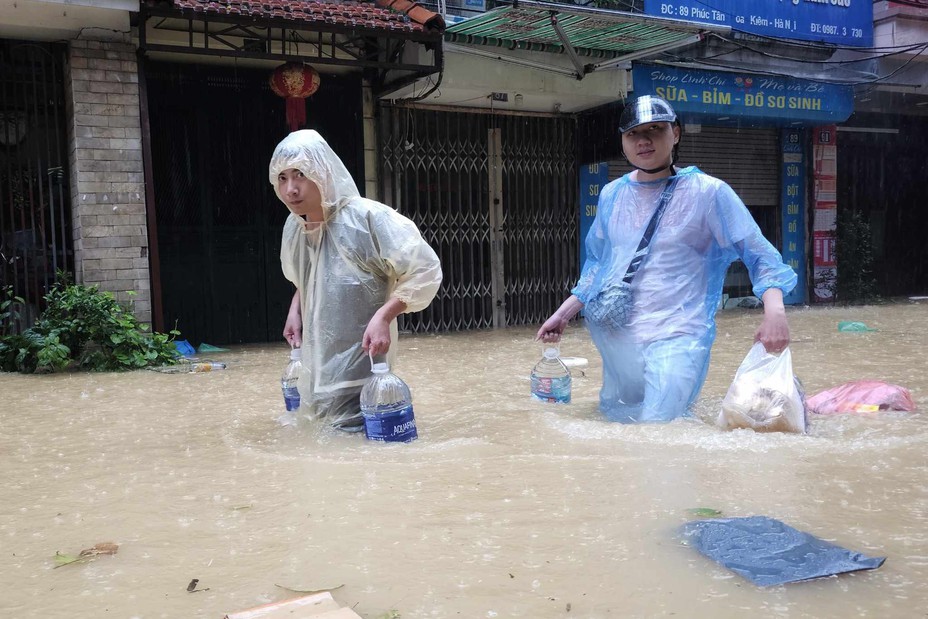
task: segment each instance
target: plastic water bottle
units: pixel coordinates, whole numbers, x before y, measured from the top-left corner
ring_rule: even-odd
[[[191,363],[189,372],[208,372],[216,370],[226,369],[226,364],[219,362],[203,362],[200,361]]]
[[[571,387],[572,383],[570,371],[560,358],[558,347],[546,347],[543,352],[543,357],[534,367],[531,374],[531,393],[534,398],[541,401],[555,403],[569,403],[571,399]]]
[[[289,362],[282,375],[281,384],[286,411],[289,413],[294,413],[300,408],[300,395],[298,389],[298,380],[302,371],[301,354],[301,348],[293,348],[290,352]]]
[[[362,412],[364,419],[366,437],[370,440],[390,442],[409,442],[418,438],[410,390],[404,381],[390,371],[387,363],[372,364],[373,375],[363,387],[360,398]]]
[[[210,372],[216,370],[226,369],[226,363],[203,361],[196,361],[186,358],[179,358],[173,365],[169,365],[150,367],[148,369],[167,374],[180,374]]]

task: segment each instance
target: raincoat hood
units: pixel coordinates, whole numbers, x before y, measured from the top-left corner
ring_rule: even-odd
[[[320,134],[313,130],[300,130],[291,133],[276,147],[269,165],[269,179],[278,198],[290,208],[279,192],[277,178],[280,173],[289,169],[297,169],[318,186],[322,197],[322,207],[327,220],[332,212],[342,207],[350,200],[360,196],[359,190],[344,164]]]

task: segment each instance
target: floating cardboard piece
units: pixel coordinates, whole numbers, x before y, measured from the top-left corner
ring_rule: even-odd
[[[312,619],[362,619],[359,615],[349,608],[342,608],[337,610],[326,612],[320,615],[312,615]]]
[[[341,608],[329,592],[322,592],[306,596],[268,604],[242,611],[227,614],[224,619],[363,619],[349,608]]]

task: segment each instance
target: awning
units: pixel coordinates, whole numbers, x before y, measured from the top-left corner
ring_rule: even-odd
[[[145,56],[153,53],[171,59],[178,54],[278,62],[304,62],[327,67],[332,71],[367,71],[375,75],[371,81],[376,93],[441,72],[444,22],[442,17],[410,0],[368,0],[348,3],[335,0],[173,0],[157,3],[140,0],[138,25],[139,48]]]
[[[445,34],[445,40],[454,43],[492,46],[516,50],[539,51],[568,54],[576,69],[578,78],[594,70],[611,67],[633,60],[648,57],[698,42],[706,32],[729,32],[729,28],[610,10],[531,0],[515,0],[512,5],[497,8],[449,27]],[[606,59],[599,62],[584,62],[580,57]]]

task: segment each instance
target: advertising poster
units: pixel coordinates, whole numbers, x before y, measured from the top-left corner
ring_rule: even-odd
[[[836,142],[837,130],[836,126],[827,126],[814,129],[813,145],[814,201],[813,226],[813,290],[812,301],[820,303],[833,302],[836,289],[837,273],[838,266],[835,254],[837,209],[837,146]]]

